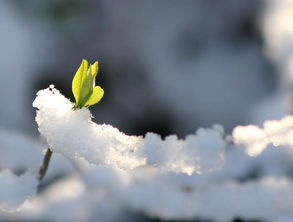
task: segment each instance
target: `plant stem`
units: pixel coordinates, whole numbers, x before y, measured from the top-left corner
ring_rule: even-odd
[[[48,148],[46,151],[43,161],[43,162],[39,170],[38,180],[41,181],[45,175],[50,161],[52,155],[52,151]]]

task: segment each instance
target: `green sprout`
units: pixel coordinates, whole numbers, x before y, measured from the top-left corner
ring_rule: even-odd
[[[83,59],[80,66],[77,71],[73,79],[72,84],[72,91],[75,98],[75,105],[74,107],[75,109],[84,107],[88,107],[97,103],[100,101],[104,94],[104,90],[99,86],[95,86],[95,78],[97,74],[98,70],[98,63],[97,61],[93,64],[88,65],[88,61],[84,59]]]
[[[95,86],[95,78],[97,74],[98,70],[98,63],[97,61],[93,64],[88,65],[88,61],[83,58],[82,62],[75,75],[72,82],[72,91],[74,95],[75,99],[75,104],[74,109],[85,107],[88,107],[97,103],[100,101],[104,94],[104,90],[99,86]],[[48,168],[52,153],[51,149],[48,147],[44,157],[43,162],[39,169],[38,180],[41,181],[45,175]]]

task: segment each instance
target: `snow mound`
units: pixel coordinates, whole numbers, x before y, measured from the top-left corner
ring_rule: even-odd
[[[130,136],[126,135],[110,125],[99,125],[92,122],[92,116],[89,109],[85,108],[76,110],[73,109],[73,104],[51,85],[49,88],[39,91],[33,105],[37,110],[36,120],[39,131],[46,140],[53,152],[60,153],[69,158],[80,158],[97,165],[104,164],[117,166],[123,169],[132,169],[146,165],[151,165],[167,171],[182,172],[190,175],[195,172],[199,173],[217,168],[223,164],[225,152],[226,142],[223,137],[224,133],[222,127],[216,126],[211,129],[199,129],[196,134],[187,136],[185,140],[181,140],[173,135],[162,140],[159,135],[152,133],[148,133],[144,138],[141,136]]]

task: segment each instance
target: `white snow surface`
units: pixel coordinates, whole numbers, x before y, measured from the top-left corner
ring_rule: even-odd
[[[244,145],[245,148],[248,154],[254,156],[259,155],[270,143],[277,147],[280,146],[286,146],[293,147],[293,116],[287,116],[280,120],[275,120],[265,121],[262,128],[255,125],[241,126],[235,127],[232,134],[233,136],[233,140],[235,144]]]
[[[29,198],[33,197],[36,193],[38,182],[35,176],[35,175],[32,174],[28,172],[20,176],[15,176],[12,172],[8,170],[5,170],[0,172],[0,210],[4,211],[13,212],[19,209]]]
[[[255,219],[259,219],[270,222],[293,217],[292,179],[282,176],[265,176],[259,179],[242,182],[236,180],[228,175],[227,171],[209,173],[200,175],[196,174],[189,176],[182,174],[163,174],[152,167],[146,167],[138,168],[132,171],[125,171],[118,169],[97,166],[93,166],[83,171],[84,180],[90,189],[95,190],[94,188],[103,189],[109,198],[119,205],[136,212],[142,212],[147,215],[165,220],[188,220],[196,218],[201,218],[214,220],[220,222],[224,222],[231,221],[237,217],[240,217],[246,220]],[[238,159],[235,162],[230,164],[229,168],[239,168]],[[257,158],[247,157],[251,159]]]
[[[123,190],[118,192],[118,199],[124,203],[132,209],[163,219],[167,220],[203,218],[223,222],[231,221],[237,217],[248,219],[262,219],[266,221],[270,221],[283,215],[288,215],[293,216],[293,191],[292,189],[293,181],[287,178],[276,178],[270,177],[259,180],[242,183],[231,180],[221,182],[207,183],[202,185],[181,187],[168,183],[169,181],[156,178],[148,178],[133,178],[131,185],[125,186]]]
[[[93,123],[90,111],[86,108],[75,110],[73,108],[73,104],[51,85],[49,88],[39,91],[33,105],[37,110],[36,120],[40,133],[46,140],[51,149],[55,152],[60,153],[69,158],[82,158],[93,164],[103,164],[114,165],[124,169],[132,169],[146,165],[151,165],[166,171],[182,172],[190,175],[195,172],[200,173],[212,170],[221,166],[224,161],[225,148],[227,143],[223,137],[224,132],[221,126],[215,126],[211,129],[199,129],[196,134],[187,136],[185,140],[180,140],[174,135],[169,136],[163,141],[158,134],[151,133],[147,133],[145,137],[139,136],[128,136],[111,126],[106,124],[100,125]]]
[[[87,222],[93,222],[98,220],[104,222],[121,222],[125,221],[130,222],[138,220],[131,220],[131,216],[120,207],[116,201],[113,201],[101,188],[95,189],[88,189],[81,179],[79,175],[73,174],[71,176],[62,178],[62,179],[53,183],[53,184],[30,201],[25,203],[20,212],[12,214],[0,212],[0,217],[1,221],[42,221],[67,222],[67,221],[74,222],[78,222],[82,221]]]

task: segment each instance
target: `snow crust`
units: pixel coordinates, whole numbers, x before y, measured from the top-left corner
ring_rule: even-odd
[[[41,134],[46,140],[50,147],[53,151],[75,159],[82,158],[93,164],[103,164],[114,165],[124,169],[132,169],[146,165],[153,165],[163,170],[186,173],[190,175],[195,172],[199,173],[217,168],[223,165],[226,142],[223,136],[223,129],[219,126],[215,126],[211,129],[199,129],[196,134],[187,136],[185,140],[180,140],[175,135],[169,136],[163,141],[158,134],[150,133],[146,134],[145,139],[141,136],[128,136],[111,126],[105,124],[99,125],[92,122],[92,116],[89,110],[85,108],[77,110],[73,110],[73,104],[58,91],[53,85],[47,89],[39,91],[33,105],[37,110],[36,120]]]

